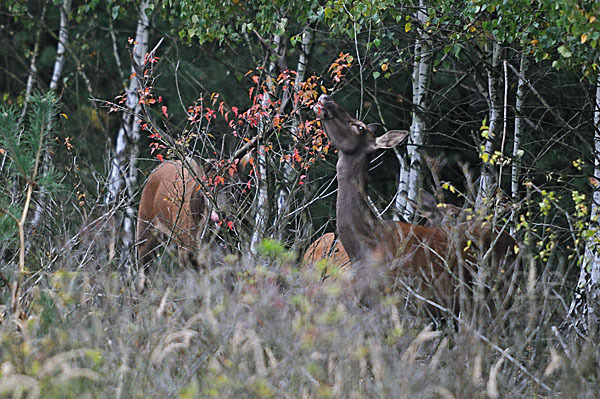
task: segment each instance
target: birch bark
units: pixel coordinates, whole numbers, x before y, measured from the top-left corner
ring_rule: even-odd
[[[570,312],[576,319],[578,323],[583,322],[584,327],[588,331],[597,327],[600,321],[598,316],[600,299],[600,186],[594,184],[592,199],[589,228],[593,233],[586,243],[583,261],[581,263],[580,274],[578,284],[578,291],[571,305]],[[594,178],[600,180],[600,73],[596,81],[596,87],[594,103],[594,125],[595,129],[594,142]]]
[[[513,160],[511,174],[511,196],[514,202],[519,200],[518,195],[520,172],[520,167],[519,165],[522,151],[521,146],[521,140],[524,124],[523,111],[526,83],[525,76],[527,75],[528,67],[528,60],[526,52],[524,50],[521,55],[517,88],[515,104],[515,115],[514,138],[512,156]]]
[[[499,68],[501,49],[500,42],[494,41],[492,45],[492,51],[491,66],[487,68],[488,84],[488,98],[489,108],[488,136],[484,138],[483,145],[487,160],[483,165],[482,172],[477,200],[477,204],[481,204],[484,199],[489,199],[493,194],[493,187],[494,183],[493,178],[494,170],[492,164],[489,162],[492,158],[494,152],[493,150],[494,140],[500,128],[501,105],[500,96],[500,90],[498,90],[499,80]]]
[[[49,87],[50,90],[55,91],[58,89],[58,84],[62,76],[65,59],[66,46],[69,38],[68,21],[68,17],[71,11],[71,0],[64,0],[60,6],[60,13],[59,40],[57,46],[57,54],[55,60],[53,71]],[[40,186],[40,190],[37,199],[36,205],[31,222],[30,229],[33,231],[37,230],[43,218],[43,215],[47,205],[47,192],[45,186]],[[43,156],[42,165],[42,175],[45,176],[48,174],[50,161],[49,153],[46,151]],[[50,125],[48,130],[52,130]]]
[[[428,102],[431,77],[431,64],[432,58],[428,35],[425,29],[425,25],[427,18],[426,9],[423,0],[420,0],[416,18],[418,22],[417,35],[415,41],[414,60],[412,77],[413,93],[413,104],[414,108],[410,130],[409,140],[405,157],[399,157],[400,163],[400,170],[396,201],[396,208],[398,212],[405,220],[410,221],[414,218],[415,213],[410,201],[418,201],[418,194],[421,187],[422,173],[421,174],[422,160],[420,151],[425,139],[428,127],[426,114],[429,108]]]
[[[268,220],[268,202],[269,194],[267,178],[267,165],[266,148],[264,143],[258,146],[257,156],[258,174],[258,189],[256,203],[256,212],[253,232],[250,243],[250,250],[252,254],[256,255],[258,251],[258,247],[265,234],[266,221]],[[274,60],[270,60],[269,64],[266,85],[270,91],[272,84],[272,75],[276,65]],[[281,36],[276,34],[273,37],[273,54],[279,54],[281,41]],[[262,139],[266,133],[267,127],[264,119],[261,117],[258,126],[258,134]],[[263,108],[266,108],[270,99],[269,93],[264,90],[262,101]]]
[[[287,227],[290,196],[289,186],[296,178],[296,171],[287,163],[283,163],[283,180],[282,180],[277,201],[277,225],[279,226],[278,239],[282,241]],[[299,57],[294,85],[294,91],[298,90],[305,77],[306,67],[311,49],[312,36],[312,31],[308,28],[303,31],[302,37],[301,52]],[[298,126],[294,125],[291,129],[296,130]]]
[[[136,44],[133,50],[133,57],[131,69],[132,78],[126,91],[125,111],[122,116],[122,123],[117,136],[114,155],[112,158],[108,181],[108,190],[105,200],[105,205],[114,205],[125,187],[126,191],[126,197],[132,198],[137,179],[136,162],[139,150],[138,145],[140,136],[138,119],[141,109],[138,92],[141,88],[141,77],[136,75],[143,66],[145,54],[148,52],[149,19],[146,12],[150,2],[146,0],[140,4],[135,40]],[[126,207],[123,225],[124,230],[122,240],[124,253],[128,254],[134,243],[135,234],[134,229],[134,222],[135,212],[130,201],[126,201]]]

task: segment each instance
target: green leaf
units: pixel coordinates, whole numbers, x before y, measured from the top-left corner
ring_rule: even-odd
[[[373,72],[373,77],[374,79],[378,79],[380,76],[380,72],[376,71]]]
[[[565,58],[570,58],[572,55],[571,51],[564,45],[561,45],[558,49],[558,51],[561,56]]]
[[[412,26],[410,22],[407,22],[405,25],[405,32],[409,32],[411,30],[411,26]]]
[[[150,18],[151,18],[152,15],[154,10],[154,5],[153,3],[149,3],[147,8],[144,10],[147,17]]]
[[[120,8],[121,7],[117,5],[112,7],[112,19],[115,20],[117,19],[119,12]]]

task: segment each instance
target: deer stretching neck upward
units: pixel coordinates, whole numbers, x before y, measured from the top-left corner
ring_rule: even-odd
[[[337,167],[338,190],[336,212],[338,233],[349,256],[353,261],[358,260],[366,250],[365,245],[369,244],[364,239],[371,236],[371,232],[376,229],[378,221],[365,200],[369,158],[367,154],[346,155],[340,152]]]
[[[484,249],[481,253],[487,253],[491,245],[495,265],[514,259],[514,239],[505,233],[498,234],[490,227],[459,225],[455,226],[427,227],[408,223],[380,220],[372,213],[366,201],[367,177],[370,154],[380,149],[390,148],[402,142],[408,135],[407,131],[390,131],[379,137],[374,136],[375,126],[366,124],[352,117],[327,95],[322,95],[314,109],[331,141],[338,148],[337,177],[338,181],[337,214],[337,227],[340,240],[349,257],[353,267],[363,268],[370,265],[389,265],[385,273],[395,278],[406,276],[418,277],[425,292],[434,293],[442,300],[452,299],[457,288],[464,282],[469,284],[477,274],[477,257],[471,245]],[[504,265],[500,270],[514,270]]]
[[[381,252],[382,241],[389,235],[390,226],[377,218],[370,209],[366,201],[366,188],[370,154],[379,149],[390,148],[402,142],[408,136],[408,131],[390,131],[378,138],[375,137],[376,124],[369,125],[353,118],[327,95],[322,95],[314,110],[320,118],[327,134],[332,142],[338,149],[337,176],[338,184],[337,207],[336,212],[338,233],[341,241],[353,264],[370,258],[377,252]]]

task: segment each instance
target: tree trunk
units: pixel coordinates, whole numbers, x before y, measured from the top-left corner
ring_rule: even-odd
[[[418,32],[415,42],[414,62],[412,78],[413,90],[413,104],[414,108],[410,130],[410,134],[406,154],[402,159],[396,201],[396,208],[406,221],[410,221],[414,218],[415,212],[410,201],[418,201],[418,194],[421,187],[422,173],[422,159],[420,151],[428,129],[427,116],[430,84],[431,78],[431,63],[432,59],[428,36],[424,27],[427,17],[423,0],[421,0],[416,16],[419,23]]]
[[[71,0],[64,0],[59,8],[60,12],[59,40],[57,46],[57,54],[55,60],[54,67],[49,87],[50,90],[55,91],[58,89],[58,84],[62,75],[65,59],[66,46],[69,37],[68,24],[68,16],[71,10]],[[47,208],[47,192],[45,186],[40,186],[40,190],[38,196],[30,227],[30,231],[36,231],[41,223],[45,209]],[[41,167],[44,178],[48,174],[50,161],[49,153],[45,150]]]
[[[600,321],[598,317],[600,298],[600,185],[596,184],[593,187],[593,192],[591,208],[589,229],[594,233],[588,240],[586,244],[583,261],[581,265],[580,275],[578,285],[578,291],[569,310],[576,320],[576,324],[582,324],[585,330],[589,331],[597,328]],[[600,180],[600,73],[597,77],[595,98],[594,105],[594,125],[595,129],[594,142],[594,175],[595,179]]]
[[[257,178],[258,182],[258,191],[256,201],[256,210],[254,228],[250,243],[250,250],[252,254],[256,255],[258,251],[258,247],[265,234],[266,222],[268,219],[268,202],[269,194],[267,178],[267,165],[266,148],[263,142],[258,148],[257,158],[258,174]],[[274,60],[270,60],[267,75],[267,86],[270,90],[272,75],[276,65]],[[281,41],[281,35],[274,35],[273,40],[273,54],[279,54]],[[258,125],[258,134],[262,142],[267,127],[263,118],[261,118]],[[267,107],[270,97],[266,89],[263,94],[262,104],[263,108]]]
[[[137,25],[135,41],[131,70],[132,78],[126,91],[127,97],[122,118],[122,124],[117,136],[115,148],[115,154],[112,159],[108,182],[108,192],[105,198],[105,205],[115,205],[124,185],[126,189],[125,198],[126,207],[123,225],[122,250],[127,259],[131,259],[129,252],[133,248],[135,233],[135,211],[131,202],[137,180],[136,160],[139,152],[138,145],[140,136],[138,119],[141,108],[139,101],[138,92],[141,88],[142,76],[138,76],[143,67],[145,55],[148,50],[149,20],[145,10],[149,7],[149,1],[143,1],[140,6]],[[132,263],[128,262],[128,272]]]
[[[55,91],[58,87],[58,82],[62,76],[62,72],[65,60],[66,44],[68,40],[68,15],[70,14],[71,6],[71,0],[64,0],[62,5],[60,8],[60,20],[59,41],[57,47],[57,53],[52,76],[49,88]]]
[[[511,198],[516,202],[519,200],[518,195],[519,185],[520,169],[519,165],[521,156],[521,139],[524,125],[523,110],[526,83],[525,78],[528,68],[528,60],[526,51],[523,50],[520,61],[519,74],[516,97],[515,104],[515,115],[514,138],[512,156],[513,160],[511,174]]]
[[[487,70],[488,80],[488,95],[489,111],[488,136],[484,138],[483,147],[484,152],[487,158],[483,165],[479,191],[478,193],[477,204],[481,204],[484,199],[489,199],[493,194],[494,181],[493,180],[494,170],[493,166],[490,162],[494,152],[493,148],[494,142],[500,127],[501,106],[499,84],[499,66],[501,50],[500,42],[494,41],[492,45],[492,57],[490,66]]]
[[[31,58],[29,69],[29,74],[27,80],[25,93],[23,97],[23,105],[21,115],[19,121],[19,125],[21,125],[25,118],[29,101],[33,88],[34,80],[37,74],[37,58],[39,50],[40,42],[40,35],[42,30],[41,28],[37,30],[35,42],[34,47]],[[44,5],[41,15],[40,19],[43,24],[45,16],[46,10],[46,5]],[[61,24],[62,22],[62,12],[61,14]],[[0,166],[0,172],[2,169]]]
[[[287,230],[290,195],[289,188],[290,184],[296,179],[297,171],[291,167],[289,163],[284,162],[282,165],[283,169],[283,179],[280,185],[279,193],[277,201],[277,223],[278,229],[277,238],[283,241],[285,231]],[[311,50],[312,34],[312,30],[306,28],[303,33],[302,38],[301,53],[299,57],[294,85],[294,91],[298,90],[305,77],[306,67]],[[296,130],[298,126],[294,125],[291,130]],[[293,92],[290,99],[293,101]]]

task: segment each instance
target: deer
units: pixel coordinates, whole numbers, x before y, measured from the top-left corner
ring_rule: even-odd
[[[340,241],[335,236],[334,232],[328,232],[313,241],[303,255],[301,263],[305,266],[310,265],[322,260],[327,260],[327,269],[323,271],[323,277],[327,278],[333,274],[342,273],[348,270],[350,263],[349,257]],[[461,209],[454,205],[443,203],[438,204],[434,196],[425,190],[421,189],[419,193],[419,201],[408,200],[420,216],[425,218],[425,226],[440,226],[452,223],[458,220]]]
[[[460,222],[462,209],[457,206],[445,203],[438,203],[433,195],[423,189],[420,189],[418,201],[408,200],[411,205],[418,215],[422,216],[426,221],[424,226],[431,227],[445,226],[455,224]]]
[[[336,204],[337,234],[349,258],[352,270],[349,281],[360,281],[373,276],[378,277],[382,275],[395,286],[400,285],[408,288],[424,299],[441,301],[445,306],[437,306],[456,315],[460,312],[460,304],[465,298],[457,298],[455,292],[465,291],[465,286],[471,286],[478,273],[476,256],[473,247],[479,246],[484,254],[490,254],[498,268],[506,273],[514,272],[515,252],[516,241],[504,231],[498,233],[495,229],[481,225],[473,227],[462,224],[455,226],[425,226],[390,220],[380,220],[371,210],[366,200],[368,169],[371,154],[379,150],[389,149],[403,142],[410,134],[405,130],[391,130],[380,136],[375,135],[378,124],[368,124],[354,118],[328,95],[322,94],[313,108],[329,139],[338,150],[336,173],[338,184]],[[416,284],[416,290],[410,285]]]
[[[209,222],[218,223],[220,218],[214,209],[213,204],[222,205],[225,199],[224,193],[217,190],[210,190],[216,193],[217,198],[208,198],[212,194],[202,186],[208,175],[199,160],[189,157],[182,161],[164,161],[151,172],[143,188],[138,209],[137,234],[137,252],[139,268],[136,284],[139,291],[143,291],[146,282],[145,271],[151,262],[160,243],[175,243],[178,250],[178,260],[181,265],[186,262],[195,263],[194,254],[205,232]]]

